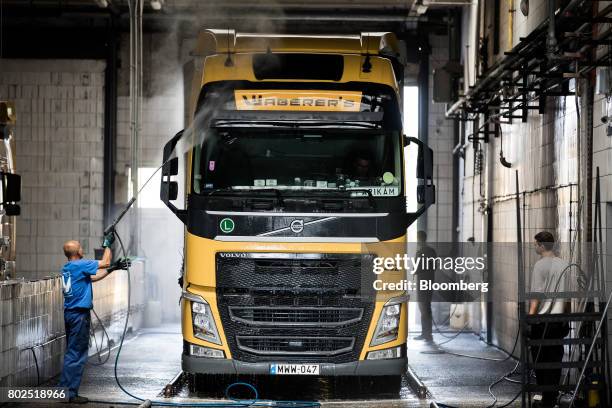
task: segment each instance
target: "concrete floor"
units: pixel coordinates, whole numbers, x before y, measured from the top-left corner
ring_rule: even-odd
[[[409,344],[408,357],[410,366],[416,374],[427,387],[429,391],[437,402],[459,407],[473,408],[486,407],[494,401],[488,392],[488,385],[515,367],[516,361],[512,359],[504,361],[490,361],[456,356],[449,354],[430,354],[439,353],[442,349],[461,354],[498,359],[504,359],[506,354],[493,347],[488,346],[471,333],[466,333],[458,336],[453,340],[440,346],[429,345],[421,341],[414,341],[409,338]],[[511,400],[520,390],[520,385],[504,381],[493,388],[494,393],[498,399],[498,405],[503,405]],[[440,334],[434,334],[434,342],[440,344],[449,339],[444,337]],[[519,407],[521,397],[508,407]],[[512,379],[520,379],[519,375]],[[448,332],[445,336],[452,337]]]
[[[182,347],[179,327],[166,325],[155,329],[143,329],[126,341],[121,355],[118,371],[121,383],[126,389],[141,398],[170,402],[191,402],[218,401],[223,395],[221,390],[225,386],[205,387],[196,393],[190,392],[186,386],[173,398],[158,397],[164,387],[180,370],[180,355]],[[425,384],[436,401],[459,407],[484,408],[492,402],[487,390],[488,384],[512,368],[514,361],[494,362],[454,356],[447,354],[423,354],[438,348],[410,339],[409,361],[413,370]],[[274,383],[267,380],[255,383],[262,399],[318,400],[323,407],[429,407],[430,400],[419,400],[403,379],[401,391],[385,389],[385,384],[370,384],[351,379],[336,381],[325,379],[295,378],[277,378]],[[120,402],[138,402],[122,392],[117,386],[114,379],[114,367],[115,349],[107,363],[101,366],[87,366],[79,394],[94,400],[107,401],[88,405],[90,407],[114,407],[129,406]],[[487,347],[472,334],[463,334],[442,347],[452,351],[495,358],[505,358],[504,354],[493,348]],[[509,401],[519,389],[519,385],[503,384],[494,389],[502,404]],[[437,334],[434,341],[441,342],[446,339]],[[512,406],[521,406],[517,400]]]

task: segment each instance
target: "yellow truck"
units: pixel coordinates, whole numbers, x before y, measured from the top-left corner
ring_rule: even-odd
[[[432,151],[420,141],[403,136],[400,86],[403,74],[396,37],[390,33],[368,33],[346,36],[240,34],[230,30],[205,30],[200,32],[195,53],[202,62],[194,67],[189,129],[174,136],[164,148],[160,199],[185,223],[184,271],[182,289],[183,370],[188,373],[222,375],[399,376],[406,371],[407,311],[406,294],[401,292],[381,297],[368,291],[376,277],[371,271],[373,253],[364,249],[369,245],[406,245],[406,229],[436,200],[432,177]],[[179,161],[183,156],[175,151],[180,140],[186,141],[185,205],[178,209]],[[404,164],[415,169],[418,179],[404,183]],[[412,195],[419,204],[417,211],[407,212],[406,200]],[[405,158],[404,147],[414,142],[419,152]]]

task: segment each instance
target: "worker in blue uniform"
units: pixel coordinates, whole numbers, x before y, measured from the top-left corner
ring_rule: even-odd
[[[66,343],[63,368],[59,385],[68,389],[69,403],[88,403],[87,398],[77,395],[88,354],[90,326],[90,311],[93,307],[92,283],[103,279],[115,269],[119,269],[116,264],[111,267],[112,253],[110,248],[114,240],[114,232],[104,237],[104,253],[101,260],[93,260],[83,259],[83,251],[79,242],[74,240],[67,241],[62,248],[67,259],[67,261],[62,270]]]

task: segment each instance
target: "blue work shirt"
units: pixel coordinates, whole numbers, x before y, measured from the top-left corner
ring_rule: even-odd
[[[95,275],[98,269],[99,261],[82,259],[67,262],[64,266],[62,271],[64,300],[64,310],[79,308],[91,309],[93,306],[92,297],[93,299],[91,275]]]

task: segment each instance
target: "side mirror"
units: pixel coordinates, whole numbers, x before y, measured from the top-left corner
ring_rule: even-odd
[[[5,204],[4,206],[5,214],[9,216],[19,216],[20,214],[20,206],[17,204]]]
[[[419,139],[412,137],[404,136],[404,145],[409,145],[412,143],[416,143],[418,147],[418,154],[416,162],[416,174],[419,184],[416,189],[416,193],[417,203],[421,205],[417,211],[413,213],[408,213],[408,226],[428,209],[428,207],[435,203],[435,187],[433,179],[433,150]]]
[[[177,145],[183,135],[184,131],[182,130],[175,135],[171,140],[166,143],[163,151],[160,193],[160,198],[164,203],[181,221],[186,222],[186,211],[179,209],[171,202],[178,198],[178,182],[170,179],[171,177],[179,174],[179,157],[171,157]]]
[[[178,182],[174,181],[165,181],[167,182],[162,182],[160,195],[165,197],[169,201],[173,201],[177,199],[178,197]],[[163,199],[162,197],[162,201],[164,201],[167,205],[168,203]]]
[[[6,205],[4,204],[16,203],[21,200],[21,176],[16,174],[10,173],[6,173],[0,172],[1,181],[2,185],[2,191],[1,204]]]

